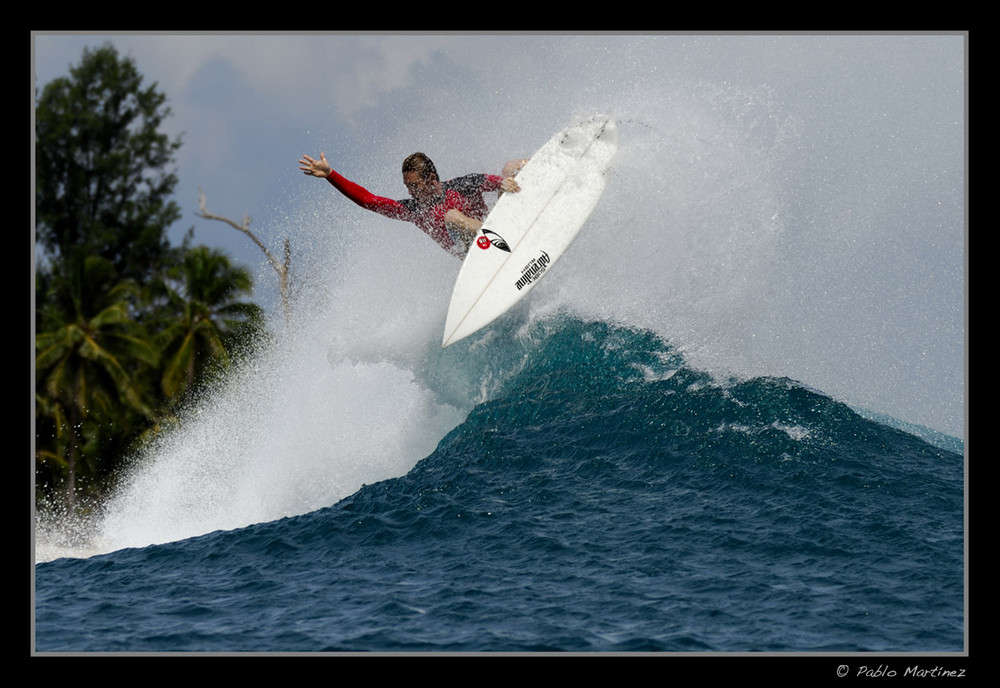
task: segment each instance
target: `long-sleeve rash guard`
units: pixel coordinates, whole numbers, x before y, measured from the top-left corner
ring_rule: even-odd
[[[442,183],[442,193],[429,203],[421,204],[414,199],[394,200],[373,194],[363,187],[347,179],[332,169],[327,178],[330,183],[349,199],[361,207],[391,218],[414,223],[447,251],[459,257],[464,256],[465,248],[454,240],[445,227],[444,215],[451,209],[455,209],[470,217],[482,221],[486,217],[487,207],[482,194],[499,190],[503,177],[497,175],[471,174],[456,178]]]

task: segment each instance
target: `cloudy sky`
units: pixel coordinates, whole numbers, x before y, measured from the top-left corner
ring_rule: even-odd
[[[209,210],[238,220],[249,213],[253,227],[275,251],[286,234],[301,252],[325,225],[356,227],[363,213],[332,194],[324,181],[305,178],[296,168],[299,155],[325,152],[336,169],[381,194],[405,198],[398,162],[414,149],[429,152],[444,176],[498,169],[506,159],[528,155],[576,115],[610,111],[622,120],[621,183],[610,186],[602,207],[642,208],[627,225],[669,222],[672,251],[636,253],[637,262],[658,260],[686,278],[664,278],[658,300],[684,299],[689,309],[662,307],[659,317],[688,332],[699,329],[695,311],[707,315],[701,336],[734,341],[725,355],[748,364],[746,371],[790,376],[846,400],[962,437],[965,417],[965,149],[967,36],[959,35],[357,35],[108,35],[34,34],[32,64],[36,88],[66,73],[86,48],[110,41],[166,94],[173,113],[165,129],[182,137],[176,196],[185,216],[171,231],[176,242],[193,226],[196,242],[222,247],[237,261],[258,270],[258,300],[274,304],[276,289],[257,248],[239,232],[196,216],[199,188],[206,193]],[[377,229],[405,241],[420,242],[413,228],[388,224]],[[632,312],[626,303],[590,294],[605,311]]]

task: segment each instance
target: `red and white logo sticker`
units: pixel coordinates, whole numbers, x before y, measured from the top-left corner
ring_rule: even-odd
[[[482,233],[477,240],[477,244],[483,251],[492,247],[510,253],[510,248],[505,240],[498,234],[486,228],[482,228]]]

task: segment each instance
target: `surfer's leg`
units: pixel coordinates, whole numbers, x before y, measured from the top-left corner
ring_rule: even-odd
[[[445,215],[445,225],[447,230],[467,249],[476,235],[483,223],[468,216],[455,209],[450,209]]]

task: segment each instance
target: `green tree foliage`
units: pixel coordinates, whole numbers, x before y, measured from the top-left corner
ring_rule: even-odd
[[[182,262],[169,269],[165,302],[159,310],[158,344],[165,357],[161,380],[162,390],[167,399],[178,400],[209,373],[225,369],[230,363],[231,353],[242,349],[259,334],[262,312],[258,305],[238,299],[252,294],[253,284],[251,273],[244,268],[234,267],[224,253],[202,246],[187,249]]]
[[[44,465],[44,474],[52,479],[59,475],[65,482],[65,493],[71,502],[76,494],[78,474],[97,479],[114,467],[110,460],[99,466],[94,462],[100,451],[120,450],[123,440],[135,432],[136,425],[150,420],[153,415],[148,397],[134,381],[139,375],[141,367],[156,368],[159,357],[143,327],[130,317],[130,299],[134,294],[133,282],[120,280],[110,261],[99,256],[89,256],[76,260],[65,261],[60,272],[53,277],[39,314],[40,331],[36,335],[36,426],[40,433],[50,433],[49,442],[39,443],[38,457]]]
[[[85,50],[79,65],[44,87],[36,105],[36,238],[44,253],[36,266],[35,358],[36,482],[39,496],[54,497],[71,509],[78,495],[99,498],[139,442],[173,414],[181,403],[207,380],[224,372],[235,354],[247,349],[262,337],[261,308],[247,300],[253,288],[250,272],[232,265],[225,255],[206,247],[170,246],[166,230],[181,214],[170,197],[177,179],[168,169],[179,144],[158,131],[169,112],[164,95],[144,85],[133,61],[121,58],[110,44],[95,50]]]
[[[158,131],[170,112],[165,97],[154,85],[146,87],[132,59],[121,59],[109,43],[96,50],[85,49],[80,64],[70,69],[70,77],[57,78],[45,86],[36,104],[36,216],[38,241],[52,256],[99,255],[109,260],[122,277],[141,280],[162,266],[171,253],[164,230],[181,216],[177,204],[169,200],[178,179],[168,169],[181,142]]]

